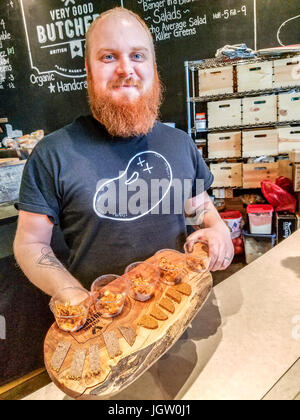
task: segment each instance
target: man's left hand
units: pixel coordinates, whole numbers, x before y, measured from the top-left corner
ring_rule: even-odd
[[[190,235],[186,240],[195,240],[200,239],[207,243],[209,248],[209,256],[211,260],[210,262],[209,271],[225,270],[231,263],[234,256],[234,249],[229,229],[223,222],[220,222],[211,227],[197,230]]]

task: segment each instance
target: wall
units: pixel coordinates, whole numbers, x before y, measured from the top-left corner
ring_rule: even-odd
[[[186,120],[184,72],[184,61],[213,57],[217,49],[225,45],[245,42],[249,48],[260,48],[288,44],[300,43],[299,22],[300,0],[184,0],[85,0],[8,0],[0,4],[0,116],[7,116],[14,129],[21,129],[26,133],[42,128],[48,133],[70,122],[80,114],[88,112],[84,65],[84,33],[86,28],[99,13],[114,6],[124,6],[140,14],[149,26],[154,36],[159,70],[167,90],[162,110],[162,121],[175,121],[180,128],[186,129]]]

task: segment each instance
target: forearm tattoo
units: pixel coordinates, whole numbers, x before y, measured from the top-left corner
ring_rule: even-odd
[[[63,271],[67,271],[65,267],[63,265],[55,256],[51,248],[49,247],[45,247],[41,249],[41,255],[38,260],[37,264],[42,267],[47,268],[57,269]]]

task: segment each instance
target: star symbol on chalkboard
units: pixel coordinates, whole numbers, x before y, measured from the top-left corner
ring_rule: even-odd
[[[50,91],[50,93],[55,93],[55,85],[51,83],[48,85],[48,87]]]

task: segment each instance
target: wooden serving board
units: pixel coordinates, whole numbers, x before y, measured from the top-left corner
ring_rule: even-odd
[[[190,324],[206,300],[212,288],[213,282],[210,272],[198,273],[189,270],[185,265],[184,254],[178,253],[178,262],[185,266],[183,282],[191,284],[192,292],[190,296],[181,294],[181,303],[174,303],[176,311],[172,314],[161,308],[168,316],[167,320],[158,322],[158,328],[152,330],[138,325],[139,320],[143,314],[149,314],[154,303],[158,303],[169,286],[159,282],[155,291],[155,296],[145,302],[136,301],[127,295],[122,313],[114,318],[102,319],[93,306],[86,324],[81,330],[74,333],[68,333],[59,329],[55,322],[51,327],[46,336],[44,344],[44,354],[45,366],[52,381],[64,392],[71,397],[81,399],[106,399],[118,393],[132,383],[165,353],[179,338]],[[67,378],[72,363],[74,352],[79,349],[86,350],[86,357],[81,380],[74,380]],[[112,330],[117,333],[122,354],[112,359],[108,355],[102,333]],[[72,344],[58,374],[51,366],[51,359],[59,342],[66,342]],[[97,375],[91,375],[89,364],[89,347],[94,344],[98,344],[100,351],[100,358],[101,372]],[[132,347],[127,342],[118,330],[118,326],[130,326],[136,330],[136,340]],[[153,257],[146,261],[153,263]]]

